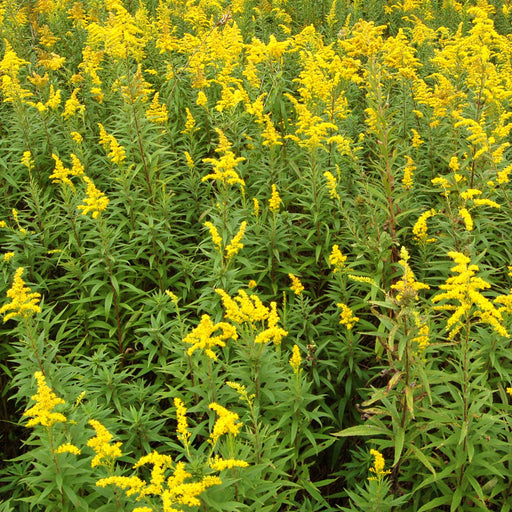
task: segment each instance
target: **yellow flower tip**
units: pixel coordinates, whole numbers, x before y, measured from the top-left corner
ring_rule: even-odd
[[[169,290],[165,290],[165,294],[170,298],[172,302],[177,303],[179,299],[178,299],[177,295],[172,292]]]
[[[334,273],[341,271],[344,267],[347,256],[344,256],[340,250],[338,245],[336,244],[332,246],[332,251],[329,257],[329,263],[331,267],[334,267],[333,272]]]
[[[93,449],[96,454],[91,463],[91,467],[95,467],[99,465],[105,466],[109,466],[114,459],[123,456],[120,448],[123,444],[119,442],[111,444],[113,437],[103,425],[98,420],[90,420],[89,423],[92,426],[96,433],[94,437],[88,440],[87,446]]]
[[[58,405],[65,404],[65,401],[57,396],[46,383],[46,378],[42,372],[38,371],[33,374],[37,382],[37,393],[30,398],[37,402],[22,415],[32,418],[25,424],[28,428],[39,424],[46,427],[49,427],[56,423],[60,422],[64,423],[68,420],[63,414],[52,411]]]
[[[87,175],[83,178],[87,185],[87,195],[83,202],[85,204],[78,205],[77,208],[82,211],[82,215],[85,215],[90,212],[92,213],[92,218],[95,219],[107,208],[109,201],[108,197],[102,192],[97,189],[92,181]]]
[[[269,200],[269,207],[271,211],[271,212],[276,213],[279,211],[282,201],[280,197],[279,193],[275,184],[272,184],[272,192],[271,197]]]
[[[371,467],[369,471],[375,474],[375,477],[369,477],[369,480],[374,480],[381,481],[384,476],[392,472],[389,470],[384,470],[385,464],[385,460],[382,454],[378,451],[374,449],[370,449],[370,453],[374,458],[374,462],[373,467]]]
[[[251,289],[253,289],[257,287],[257,282],[254,280],[250,280],[248,284],[248,288]]]
[[[507,387],[506,392],[510,395],[512,396],[512,389],[511,387]]]
[[[66,443],[61,445],[56,449],[55,453],[58,454],[65,453],[69,453],[77,455],[80,455],[81,453],[80,449],[74,445],[70,443]]]
[[[24,267],[19,267],[16,271],[11,288],[7,292],[7,297],[11,299],[10,303],[3,305],[0,309],[0,314],[3,314],[9,311],[11,312],[4,316],[4,323],[10,319],[20,315],[26,318],[41,311],[40,305],[38,305],[41,295],[35,292],[31,292],[30,288],[26,287],[25,283],[21,277],[24,271]]]
[[[295,374],[299,373],[302,360],[299,346],[295,343],[292,350],[292,355],[289,361],[290,366],[292,367]]]
[[[304,290],[304,287],[301,282],[299,278],[294,275],[290,273],[288,275],[292,282],[291,289],[295,294],[300,296]]]
[[[354,325],[359,321],[359,318],[355,316],[350,308],[346,304],[342,303],[338,303],[337,306],[343,310],[340,314],[340,319],[339,323],[342,325],[345,325],[348,330],[351,330]]]
[[[13,252],[7,252],[6,254],[5,252],[3,258],[5,262],[9,262],[15,255],[15,253]]]

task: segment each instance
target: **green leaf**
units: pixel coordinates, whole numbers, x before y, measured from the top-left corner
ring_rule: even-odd
[[[389,431],[380,427],[377,427],[373,425],[361,425],[357,426],[353,426],[331,435],[338,437],[363,436],[369,436],[376,435],[389,434]]]

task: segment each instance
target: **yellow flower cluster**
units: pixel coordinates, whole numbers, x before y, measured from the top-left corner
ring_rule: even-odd
[[[216,454],[215,458],[210,460],[209,464],[212,469],[216,471],[222,471],[226,469],[231,469],[235,467],[247,467],[250,465],[246,461],[242,460],[232,459],[223,459]]]
[[[87,185],[87,195],[83,202],[84,204],[78,205],[77,208],[82,211],[82,215],[86,215],[87,213],[92,212],[92,217],[95,219],[107,208],[109,201],[108,197],[102,192],[97,189],[92,181],[89,177],[85,176],[83,178]]]
[[[209,441],[214,447],[221,436],[229,433],[234,436],[238,435],[240,429],[243,425],[243,423],[239,422],[239,417],[237,413],[230,412],[225,408],[214,402],[209,405],[210,410],[215,411],[218,417],[211,432]]]
[[[374,462],[373,467],[371,467],[369,471],[376,475],[373,477],[369,477],[369,480],[375,480],[380,482],[384,476],[392,472],[389,470],[385,470],[385,460],[382,454],[378,451],[374,449],[370,449],[370,453],[374,458]]]
[[[178,439],[182,442],[187,449],[189,444],[189,439],[191,434],[188,430],[188,426],[186,414],[187,410],[182,400],[178,398],[174,398],[174,404],[176,408],[176,413],[178,425],[177,426]]]
[[[304,287],[301,282],[299,278],[294,275],[290,273],[291,274],[288,274],[292,282],[291,290],[296,294],[294,295],[301,295],[304,290]]]
[[[327,171],[323,173],[323,174],[327,181],[327,186],[330,196],[331,199],[334,199],[340,201],[341,199],[337,191],[337,182],[336,178],[331,172]]]
[[[239,252],[245,245],[240,242],[245,232],[247,225],[247,221],[242,221],[241,225],[237,234],[233,237],[229,243],[225,248],[225,256],[228,261]]]
[[[199,325],[190,332],[184,339],[184,343],[192,345],[186,352],[190,356],[198,349],[204,350],[205,353],[210,359],[217,360],[217,356],[212,349],[216,346],[224,347],[228,339],[238,340],[238,336],[236,329],[233,325],[226,322],[213,323],[209,315],[204,314]],[[213,335],[218,331],[221,331],[218,335]]]
[[[219,146],[214,150],[222,156],[218,159],[212,158],[207,158],[203,159],[203,162],[211,164],[214,172],[203,177],[202,180],[204,182],[211,179],[222,183],[231,185],[238,184],[243,188],[245,184],[244,180],[239,176],[235,169],[239,163],[245,161],[246,157],[235,157],[235,154],[231,150],[232,145],[230,143],[222,130],[216,129],[219,136]]]
[[[98,420],[90,420],[89,423],[97,434],[87,442],[87,446],[93,449],[96,454],[91,463],[91,467],[95,467],[99,465],[111,467],[115,459],[122,456],[121,447],[122,443],[118,442],[111,444],[113,437],[103,425]]]
[[[292,355],[289,361],[290,366],[291,366],[295,374],[298,375],[302,361],[300,350],[299,346],[295,343],[292,350]]]
[[[58,156],[52,153],[52,157],[55,161],[55,168],[53,174],[49,176],[53,183],[58,183],[64,186],[67,185],[74,189],[74,185],[68,176],[84,176],[84,167],[78,158],[74,153],[71,153],[72,165],[71,169],[65,168],[62,162]]]
[[[38,304],[41,296],[38,292],[31,292],[30,288],[26,287],[22,277],[24,271],[24,267],[19,267],[16,271],[11,288],[7,292],[7,297],[11,299],[11,302],[3,305],[0,309],[0,314],[3,314],[9,311],[11,312],[4,316],[4,323],[10,319],[20,315],[26,318],[42,310]]]
[[[338,303],[337,306],[342,309],[340,315],[340,319],[339,323],[342,325],[345,325],[348,330],[351,330],[355,324],[359,321],[359,318],[354,315],[352,309],[347,306],[346,304],[342,303]]]
[[[334,267],[333,273],[336,273],[340,271],[344,268],[347,256],[343,255],[339,248],[338,244],[333,245],[331,253],[329,257],[329,262],[332,268]]]
[[[471,317],[475,317],[482,323],[490,325],[495,332],[503,336],[509,336],[503,324],[503,320],[501,312],[495,308],[491,301],[481,294],[480,290],[491,288],[490,284],[474,274],[479,269],[478,265],[470,265],[470,258],[461,253],[453,251],[447,254],[457,264],[450,270],[458,275],[456,275],[447,279],[445,284],[439,286],[443,292],[433,297],[431,302],[436,303],[446,299],[447,303],[434,307],[438,310],[454,311],[447,322],[446,328],[449,332],[449,339],[453,339],[460,330],[469,322]]]
[[[108,157],[113,163],[119,164],[126,159],[126,153],[124,147],[119,144],[116,138],[112,135],[107,133],[105,129],[101,123],[98,123],[100,131],[100,143],[108,153]]]
[[[262,323],[267,322],[267,326],[257,334],[254,340],[255,343],[266,343],[272,340],[275,345],[279,345],[283,337],[289,333],[277,325],[280,320],[277,310],[277,306],[276,302],[271,302],[270,308],[264,306],[258,296],[254,294],[250,296],[243,290],[238,290],[238,296],[233,299],[223,289],[214,290],[220,295],[223,303],[226,318],[240,325],[248,324],[251,330],[255,329],[257,323]]]
[[[22,415],[32,417],[27,423],[25,427],[32,427],[39,424],[46,427],[50,427],[59,422],[63,423],[68,420],[62,413],[52,412],[57,405],[65,404],[65,401],[57,396],[47,384],[46,379],[42,372],[38,371],[34,375],[37,382],[37,393],[30,398],[37,403],[28,410]]]
[[[398,291],[396,298],[397,302],[406,306],[418,298],[418,291],[431,288],[426,284],[416,281],[414,274],[408,263],[410,257],[406,248],[402,246],[400,253],[401,259],[399,263],[404,270],[402,279],[390,286],[392,287],[390,288]]]
[[[146,119],[155,124],[164,124],[168,119],[168,114],[167,105],[159,103],[159,94],[160,93],[156,92],[153,97],[150,107],[146,111]]]
[[[279,211],[282,201],[280,197],[279,193],[275,184],[272,184],[272,190],[271,197],[269,200],[269,207],[272,213],[276,213]]]
[[[435,209],[430,209],[422,214],[418,219],[413,227],[414,239],[420,243],[425,244],[435,242],[437,239],[433,237],[427,239],[428,231],[427,220],[432,217],[436,215]]]

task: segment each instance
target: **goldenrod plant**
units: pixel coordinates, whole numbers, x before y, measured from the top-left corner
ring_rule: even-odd
[[[393,510],[401,512],[511,510],[510,464],[512,363],[510,353],[512,299],[511,84],[512,1],[506,0],[319,0],[93,0],[0,0],[0,398],[0,512],[21,511],[283,511]]]

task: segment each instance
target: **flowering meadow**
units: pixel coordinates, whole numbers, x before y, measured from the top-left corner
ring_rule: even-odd
[[[57,511],[133,512],[510,511],[512,504],[512,0],[0,0],[0,343],[0,512]]]

